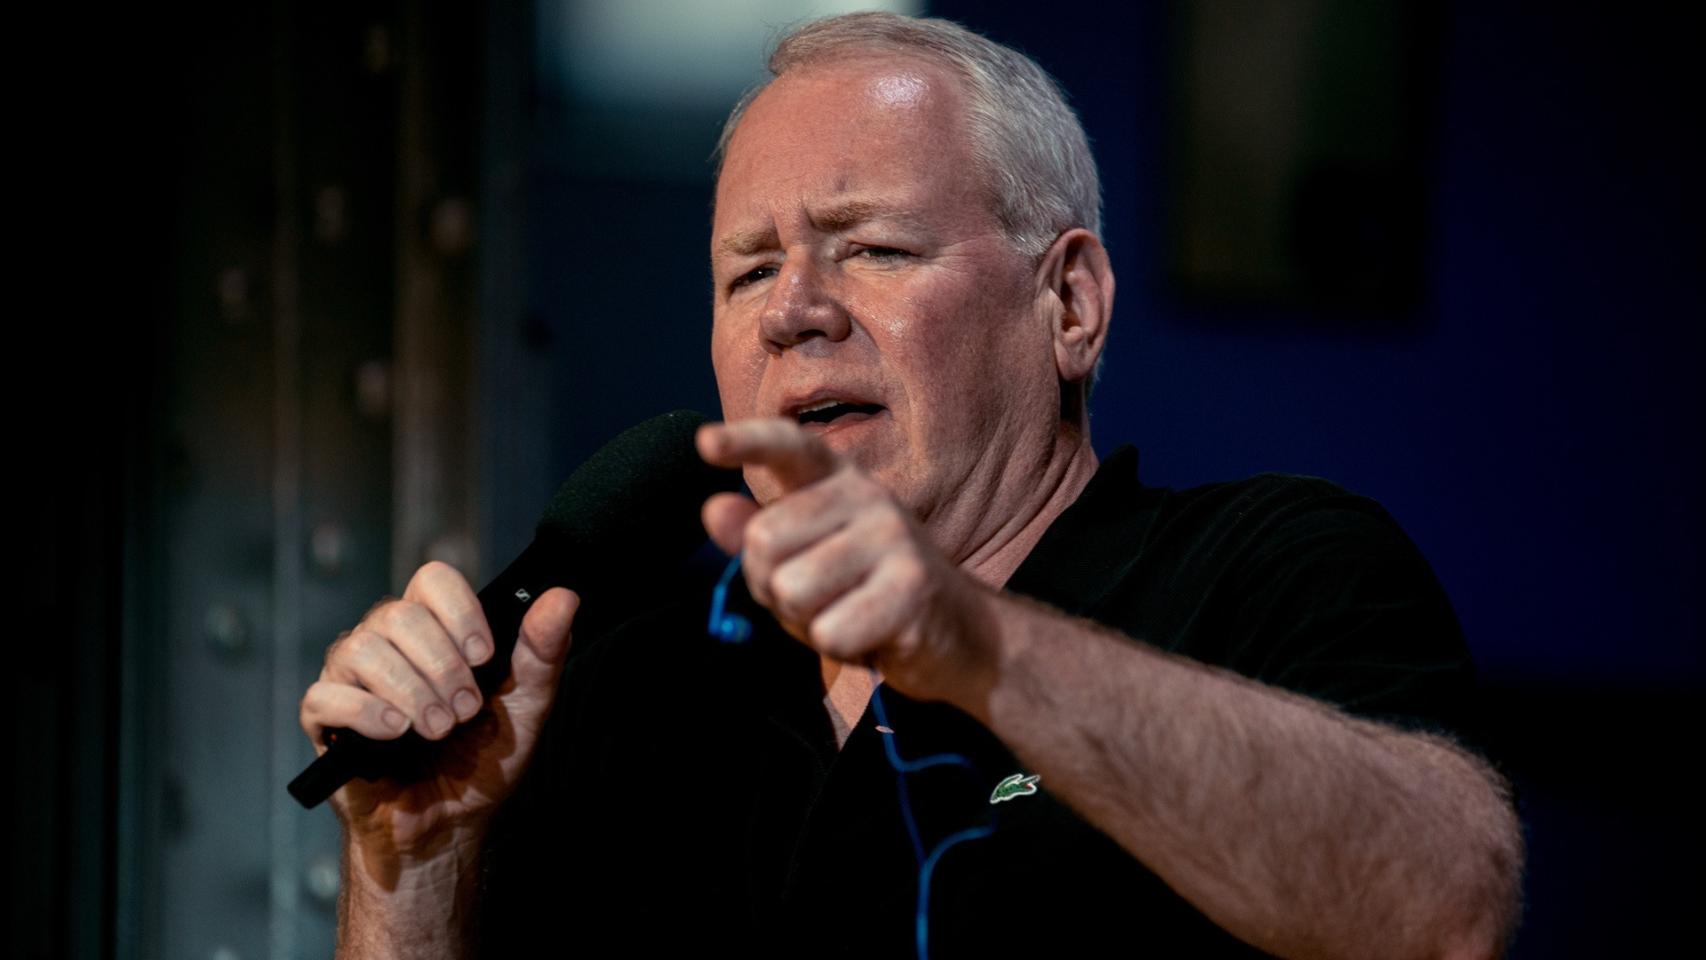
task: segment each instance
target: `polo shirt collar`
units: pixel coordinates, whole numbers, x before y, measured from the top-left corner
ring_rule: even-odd
[[[1102,463],[1079,497],[1057,517],[1003,588],[1042,601],[1075,616],[1087,615],[1116,585],[1141,553],[1140,547],[1154,513],[1151,507],[1161,491],[1144,489],[1137,477],[1138,451],[1130,444],[1117,447]]]

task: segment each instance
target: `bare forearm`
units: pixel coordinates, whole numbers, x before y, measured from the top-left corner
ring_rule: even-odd
[[[445,960],[472,956],[475,931],[474,909],[477,896],[478,844],[451,844],[435,859],[401,868],[393,858],[356,849],[346,841],[338,936],[337,960],[378,960],[383,957],[410,960]]]
[[[1149,648],[1028,601],[993,592],[996,667],[955,701],[1004,741],[1046,788],[1119,843],[1219,925],[1264,950],[1286,957],[1472,957],[1496,954],[1513,908],[1521,855],[1520,835],[1494,775],[1447,743],[1356,720],[1317,702]]]

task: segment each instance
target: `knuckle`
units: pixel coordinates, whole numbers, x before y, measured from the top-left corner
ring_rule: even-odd
[[[834,624],[823,617],[818,617],[809,624],[807,630],[807,636],[813,646],[825,652],[832,652],[842,641],[841,633]]]
[[[352,638],[350,644],[352,651],[356,656],[364,661],[369,661],[383,657],[392,644],[386,635],[371,629],[359,630]]]
[[[803,591],[803,579],[797,563],[789,563],[777,568],[770,577],[770,592],[779,603],[786,605],[798,599]]]
[[[438,701],[437,695],[416,672],[405,663],[394,662],[386,665],[382,671],[388,692],[412,710],[418,712]],[[384,699],[386,694],[379,694]]]
[[[448,574],[455,574],[454,569],[444,562],[439,560],[430,560],[418,567],[411,579],[409,585],[411,589],[416,588],[430,590],[437,584],[442,582]]]
[[[793,619],[795,613],[794,606],[794,597],[780,581],[779,577],[773,576],[768,583],[766,592],[769,597],[769,606],[784,619]]]
[[[360,624],[366,624],[382,614],[389,606],[400,601],[397,597],[386,595],[370,606],[360,619]]]
[[[358,634],[367,631],[385,632],[394,615],[394,605],[400,601],[388,601],[372,608],[360,621],[353,632]]]
[[[744,532],[744,542],[748,552],[766,555],[775,547],[775,533],[771,525],[764,521],[764,514],[759,514],[749,521]]]
[[[916,655],[923,649],[924,643],[922,634],[917,631],[906,631],[897,642],[897,647],[902,657],[910,658]]]
[[[442,688],[449,676],[448,664],[443,656],[435,652],[417,652],[410,660],[417,671],[430,687]]]
[[[895,580],[901,590],[907,592],[917,592],[923,588],[927,579],[927,572],[921,560],[913,553],[898,555],[895,560]]]
[[[372,631],[360,626],[354,630],[346,633],[333,645],[327,662],[353,663],[361,661],[370,655],[371,646],[376,636]]]
[[[325,650],[324,659],[328,663],[339,656],[340,652],[346,649],[350,638],[355,630],[346,630],[339,633],[327,646]]]
[[[410,600],[396,600],[375,611],[374,625],[388,632],[394,632],[405,626],[419,608],[418,604]]]
[[[469,672],[464,662],[458,655],[432,655],[423,667],[432,683],[440,689],[447,690],[460,686]]]

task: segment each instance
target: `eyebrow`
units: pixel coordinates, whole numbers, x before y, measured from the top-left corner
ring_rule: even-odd
[[[881,220],[916,228],[918,220],[898,205],[877,200],[856,198],[837,203],[827,208],[811,213],[810,217],[815,228],[825,233],[838,233],[864,223]],[[745,256],[775,246],[777,242],[776,232],[771,226],[759,229],[739,231],[724,236],[717,244],[719,256]]]
[[[741,231],[726,235],[717,243],[719,257],[728,256],[746,256],[773,246],[777,243],[776,232],[769,228]]]
[[[815,214],[813,220],[819,229],[829,232],[839,232],[860,224],[875,220],[895,221],[908,225],[915,225],[917,219],[896,204],[877,200],[861,199],[850,199]]]

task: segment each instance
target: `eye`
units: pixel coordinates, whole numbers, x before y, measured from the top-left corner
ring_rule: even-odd
[[[775,266],[765,265],[754,269],[735,278],[730,284],[730,290],[738,289],[747,285],[773,276],[776,270]]]
[[[884,260],[904,258],[912,255],[908,252],[897,248],[877,246],[863,248],[859,253],[869,258]]]

